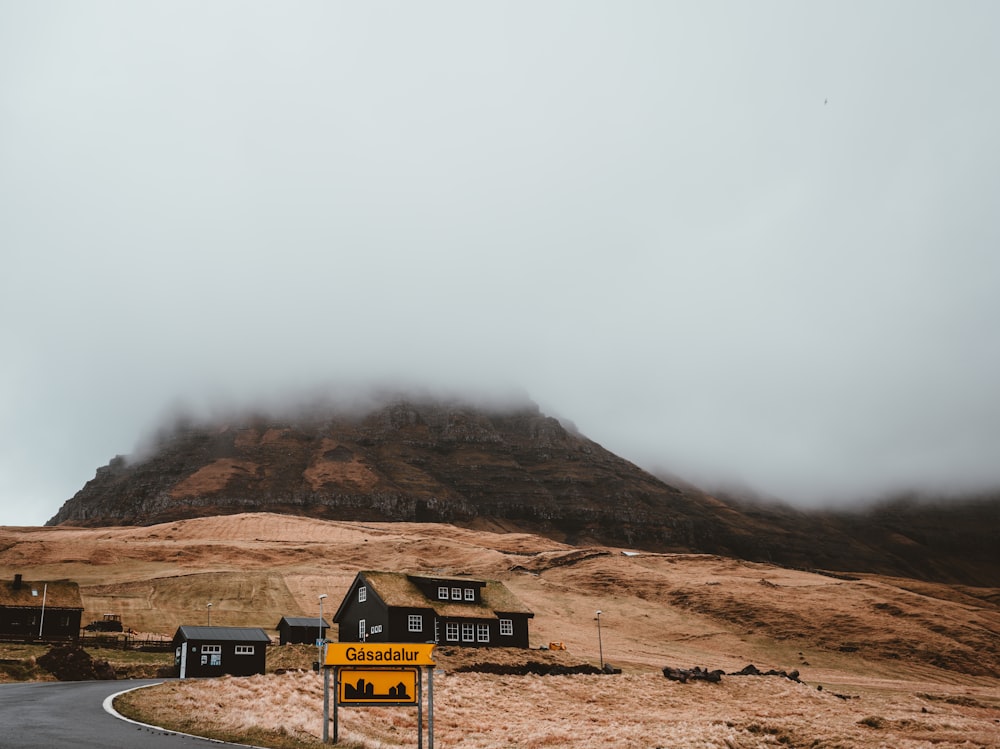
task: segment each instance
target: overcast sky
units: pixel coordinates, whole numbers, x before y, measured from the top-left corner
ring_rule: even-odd
[[[48,2],[0,1],[0,525],[41,524],[117,453],[127,454],[176,405],[279,397],[303,387],[370,378],[525,391],[545,412],[572,420],[583,434],[644,467],[666,469],[705,488],[740,486],[800,504],[853,501],[910,486],[961,491],[1000,485],[1000,48],[1000,2],[582,2]]]

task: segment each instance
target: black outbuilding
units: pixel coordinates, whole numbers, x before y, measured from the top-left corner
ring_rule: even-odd
[[[314,644],[317,639],[325,639],[330,625],[320,618],[298,617],[282,617],[276,627],[279,634],[279,645],[294,644]]]
[[[172,640],[175,648],[175,664],[180,678],[205,677],[226,675],[243,676],[266,673],[266,647],[272,641],[263,629],[244,627],[222,627],[181,625]]]

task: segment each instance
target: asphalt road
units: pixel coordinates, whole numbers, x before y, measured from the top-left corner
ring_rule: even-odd
[[[0,749],[184,749],[191,748],[204,749],[221,743],[151,729],[122,720],[105,711],[102,704],[109,695],[134,687],[158,681],[33,682],[0,684]]]

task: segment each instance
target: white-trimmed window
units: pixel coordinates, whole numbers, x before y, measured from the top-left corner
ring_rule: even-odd
[[[452,600],[462,600],[462,589],[457,587],[451,587],[451,596]]]
[[[459,641],[459,624],[455,622],[446,622],[446,641]]]
[[[513,636],[513,623],[511,619],[500,619],[499,624],[499,629],[500,635],[505,636]]]
[[[360,619],[358,625],[358,635],[359,641],[364,642],[366,638],[366,619]]]
[[[254,646],[250,645],[236,645],[234,653],[236,655],[253,655],[255,651]]]
[[[462,629],[462,642],[474,642],[475,634],[475,626],[471,623],[462,623],[461,627]]]
[[[367,598],[367,586],[360,586],[358,589],[358,602],[361,603],[365,602]]]
[[[206,665],[212,667],[221,667],[221,645],[203,645],[201,649],[201,665]]]
[[[474,588],[466,588],[464,591],[464,600],[466,601],[475,602],[475,592]]]
[[[449,596],[449,588],[446,586],[439,586],[438,589],[438,600],[448,600]]]
[[[477,642],[483,643],[487,643],[490,641],[489,632],[489,626],[486,624],[476,624],[477,632]]]
[[[408,615],[408,632],[422,632],[422,627],[423,619],[421,615]]]

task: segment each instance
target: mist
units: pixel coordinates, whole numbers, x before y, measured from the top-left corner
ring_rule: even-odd
[[[606,448],[648,469],[666,470],[703,488],[732,487],[802,506],[837,505],[907,490],[960,494],[1000,486],[1000,339],[1000,225],[994,216],[1000,188],[1000,107],[988,94],[1000,62],[1000,8],[989,2],[856,4],[516,2],[488,7],[454,2],[364,4],[221,2],[0,4],[0,525],[41,524],[116,454],[131,454],[176,413],[293,404],[304,394],[359,392],[372,382],[497,398],[520,393]]]

